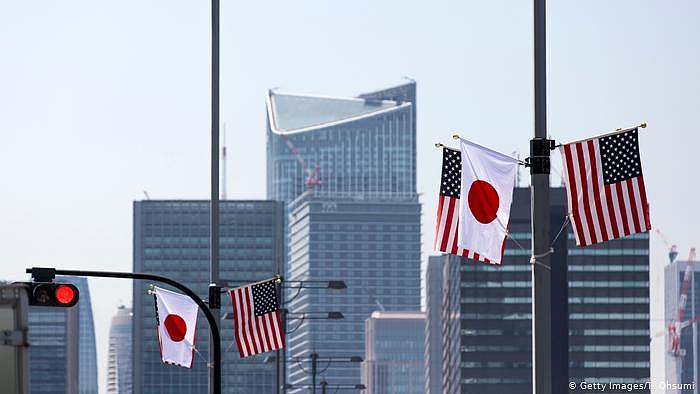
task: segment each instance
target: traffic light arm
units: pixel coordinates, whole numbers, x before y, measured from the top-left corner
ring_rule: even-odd
[[[148,273],[128,272],[94,271],[72,270],[67,270],[48,268],[39,268],[35,267],[26,269],[26,273],[32,274],[35,279],[45,279],[47,274],[71,276],[99,277],[128,279],[147,280],[165,283],[174,287],[180,290],[192,299],[202,310],[209,323],[214,349],[212,364],[214,364],[209,366],[214,369],[215,385],[218,389],[214,391],[220,394],[221,370],[221,347],[220,336],[216,319],[208,307],[201,298],[189,288],[183,284],[167,277]]]

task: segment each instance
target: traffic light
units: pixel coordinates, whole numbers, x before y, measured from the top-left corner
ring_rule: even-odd
[[[76,305],[79,299],[79,290],[75,285],[66,283],[38,282],[32,282],[27,284],[29,285],[29,305],[57,307],[70,307]]]

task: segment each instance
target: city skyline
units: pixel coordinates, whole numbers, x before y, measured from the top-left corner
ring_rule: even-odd
[[[0,147],[0,164],[7,169],[8,190],[0,199],[5,224],[0,231],[5,244],[1,277],[25,280],[24,268],[39,264],[71,268],[129,270],[131,258],[130,205],[147,190],[153,197],[206,198],[208,187],[208,8],[200,4],[115,2],[99,5],[76,1],[59,4],[12,3],[0,17],[0,44],[7,61],[0,64],[0,83],[6,93],[0,97],[0,129],[8,138]],[[452,131],[468,132],[475,140],[504,152],[526,151],[531,132],[530,5],[504,3],[375,4],[370,2],[330,7],[319,1],[296,5],[249,5],[244,9],[225,5],[222,10],[224,79],[222,120],[228,123],[231,169],[229,195],[236,198],[264,197],[264,167],[245,165],[264,154],[264,118],[260,110],[266,89],[280,85],[292,91],[358,93],[407,75],[419,81],[418,188],[424,199],[423,255],[429,254],[439,154],[430,145],[436,141],[447,142]],[[670,7],[654,2],[620,1],[613,4],[552,4],[549,9],[550,51],[550,132],[555,139],[567,140],[645,121],[651,126],[641,135],[653,226],[662,228],[683,253],[696,241],[692,226],[700,217],[691,197],[699,190],[696,182],[679,194],[680,180],[690,177],[687,160],[667,160],[670,150],[675,157],[694,157],[700,136],[694,113],[698,81],[687,77],[700,67],[694,47],[700,32],[694,20],[700,5],[686,0]],[[95,310],[100,374],[105,372],[108,324],[112,308],[130,300],[130,281],[89,280],[100,308]],[[661,242],[652,234],[652,299],[661,300],[661,268],[666,252]],[[652,332],[664,327],[663,307],[652,304]],[[373,25],[374,29],[357,29],[358,19]],[[652,343],[652,353],[662,354],[663,348]],[[620,20],[632,21],[638,28],[622,26]],[[266,20],[267,29],[259,29],[259,20]],[[321,61],[310,61],[324,49]]]

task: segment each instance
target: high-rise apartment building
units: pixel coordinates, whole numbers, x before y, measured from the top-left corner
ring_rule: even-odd
[[[425,394],[425,333],[426,315],[421,312],[392,312],[374,311],[365,322],[365,359],[362,365],[362,380],[366,387],[366,394]]]
[[[134,202],[134,271],[147,272],[164,275],[183,283],[204,299],[208,299],[209,269],[209,202],[200,200],[149,200]],[[283,259],[283,204],[272,201],[220,201],[220,281],[238,285],[270,278],[280,272]],[[134,284],[133,303],[133,393],[172,393],[185,394],[206,393],[208,377],[207,362],[209,327],[203,313],[199,313],[194,364],[192,369],[162,364],[155,327],[156,323],[153,296],[147,295],[148,283],[141,281]],[[220,324],[222,343],[222,388],[224,393],[252,394],[273,392],[275,385],[275,364],[265,362],[265,354],[240,360],[235,344],[232,320],[222,320]],[[222,313],[232,312],[231,298],[222,294]]]
[[[531,285],[530,248],[530,189],[516,188],[511,212],[510,233],[502,266],[492,266],[452,256],[446,256],[445,297],[443,301],[443,331],[446,392],[451,393],[532,393]],[[553,244],[552,264],[567,264],[568,298],[568,337],[555,339],[568,349],[568,377],[572,382],[641,383],[649,380],[649,239],[646,233],[583,248],[577,247],[571,231],[564,231],[556,238],[567,212],[565,190],[555,187],[551,191],[551,238],[557,240]],[[457,327],[455,321],[459,321],[459,341],[455,338]],[[459,357],[455,356],[456,342],[459,342]],[[454,371],[459,371],[459,377],[453,376]]]
[[[76,306],[68,308],[43,307],[31,306],[29,310],[30,366],[31,393],[65,393],[98,394],[95,335],[90,294],[87,279],[80,277],[70,277],[56,276],[56,282],[73,283],[79,289],[80,299]]]
[[[671,348],[670,338],[666,332],[662,333],[665,339],[665,358],[666,380],[670,383],[680,385],[669,387],[664,391],[673,394],[697,394],[700,390],[698,384],[690,385],[695,381],[694,377],[698,375],[698,369],[700,365],[700,356],[698,352],[698,323],[695,319],[700,313],[700,267],[694,264],[689,266],[688,261],[676,260],[666,266],[664,270],[665,296],[665,306],[666,326],[677,320],[681,293],[686,269],[691,268],[685,305],[683,321],[680,325],[680,343],[678,351],[674,353],[668,352]],[[658,336],[652,339],[660,339]]]
[[[416,170],[415,83],[410,83],[356,97],[326,97],[269,92],[267,100],[267,167],[268,197],[288,204],[288,257],[286,271],[290,280],[318,280],[343,279],[349,287],[340,295],[307,292],[289,304],[290,312],[313,312],[340,311],[347,317],[341,321],[309,320],[288,334],[288,354],[292,357],[307,357],[314,349],[320,357],[343,356],[364,356],[364,320],[375,310],[417,311],[419,307],[420,279],[420,205],[416,191]],[[324,372],[324,379],[331,385],[360,383],[360,365],[333,365]],[[288,367],[288,384],[308,386],[310,379],[299,365],[291,362]]]
[[[133,316],[132,309],[123,305],[117,308],[117,313],[112,317],[109,332],[108,364],[107,379],[107,386],[106,390],[108,394],[130,394],[133,392],[132,379],[132,361],[133,357],[132,352],[132,325]]]

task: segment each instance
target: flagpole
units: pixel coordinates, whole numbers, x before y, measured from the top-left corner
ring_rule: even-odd
[[[552,394],[552,369],[551,354],[552,349],[551,316],[551,284],[549,228],[550,219],[549,184],[550,162],[550,149],[553,144],[547,138],[546,103],[546,0],[534,0],[534,105],[534,137],[530,143],[531,181],[531,189],[532,271],[532,334],[533,346],[532,350],[533,386],[533,394]]]
[[[218,319],[220,315],[220,303],[221,297],[219,283],[219,162],[219,44],[219,25],[220,7],[219,0],[211,0],[211,7],[211,133],[211,169],[210,180],[211,184],[210,215],[210,243],[209,308],[212,314]],[[209,394],[221,394],[221,361],[212,359],[215,349],[220,346],[218,333],[218,321],[215,321],[209,340]],[[217,336],[213,335],[213,330],[217,330]]]
[[[606,132],[599,134],[586,138],[568,142],[562,143],[555,145],[556,148],[560,147],[560,146],[572,144],[581,142],[600,138],[614,135],[627,132],[633,130],[640,128],[646,128],[648,123],[644,122],[636,126],[623,129],[624,128],[619,128],[614,131]]]

